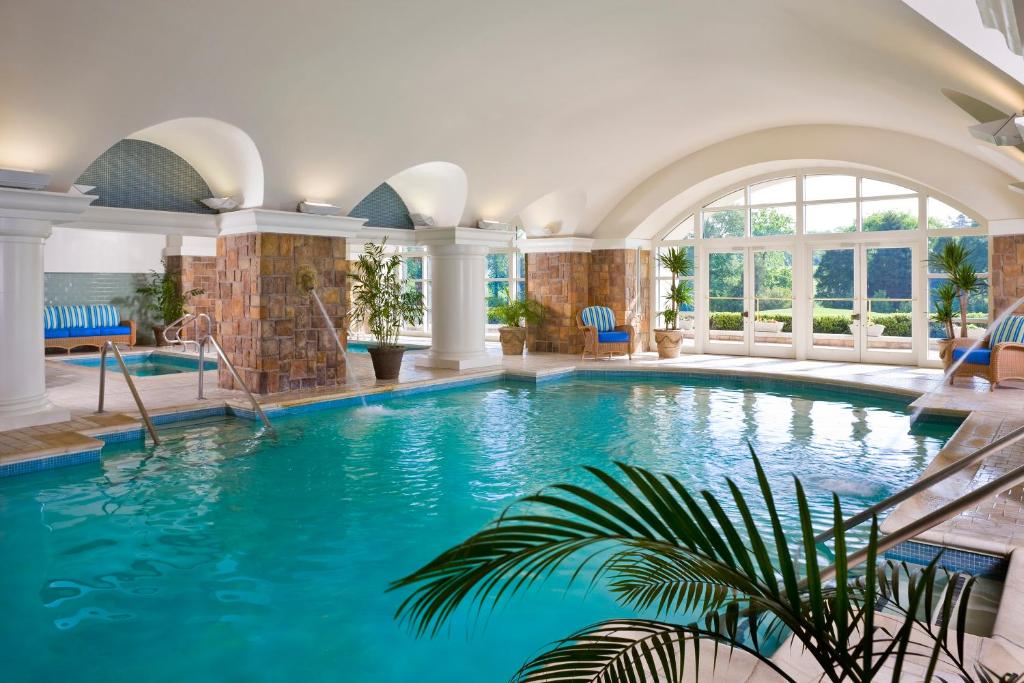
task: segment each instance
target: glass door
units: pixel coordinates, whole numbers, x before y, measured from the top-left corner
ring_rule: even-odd
[[[808,356],[812,358],[843,361],[912,364],[916,361],[914,342],[915,289],[914,276],[915,249],[912,245],[866,246],[815,247],[811,253],[812,317],[811,322],[811,345]]]
[[[859,288],[859,248],[852,246],[811,248],[811,319],[805,323],[810,325],[810,345],[808,357],[825,360],[850,361],[859,361],[861,350],[861,315],[859,299],[857,295]]]
[[[746,309],[753,312],[753,329],[751,335],[750,353],[757,356],[794,357],[793,314],[793,251],[786,249],[755,248],[751,248],[749,261],[752,265],[752,295]]]
[[[914,282],[915,248],[909,245],[887,247],[868,246],[863,248],[862,260],[866,268],[862,333],[864,334],[862,360],[869,362],[911,364],[916,362],[914,344]]]
[[[707,314],[704,332],[704,347],[707,352],[740,355],[745,355],[749,353],[748,324],[749,310],[746,305],[747,261],[747,249],[740,248],[732,251],[708,251],[707,256],[707,300],[705,309]]]

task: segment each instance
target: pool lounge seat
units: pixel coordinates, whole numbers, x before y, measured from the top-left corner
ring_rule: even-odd
[[[609,308],[601,306],[591,306],[584,309],[577,314],[578,327],[583,331],[583,350],[581,358],[585,359],[588,354],[596,358],[604,354],[610,356],[614,353],[625,353],[631,360],[634,338],[634,330],[628,318],[627,324],[617,325],[613,311]]]
[[[80,347],[94,347],[99,349],[109,340],[117,344],[126,344],[132,348],[136,342],[136,326],[133,320],[121,320],[116,307],[111,305],[97,305],[47,306],[44,310],[44,347],[63,349],[69,353],[72,349]]]
[[[947,373],[953,364],[963,358],[963,363],[949,376],[949,384],[954,384],[956,378],[971,377],[978,377],[988,381],[990,390],[994,390],[1000,382],[1008,380],[1024,380],[1024,316],[1015,315],[1009,316],[993,329],[978,348],[973,351],[969,350],[976,340],[960,338],[954,339],[952,344],[941,348],[941,356]]]

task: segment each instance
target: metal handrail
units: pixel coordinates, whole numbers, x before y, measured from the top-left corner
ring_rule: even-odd
[[[939,483],[972,465],[980,462],[989,456],[1009,446],[1024,440],[1024,425],[995,440],[940,470],[922,478],[893,495],[869,507],[845,520],[842,525],[844,529],[849,529],[871,519],[879,513]],[[836,527],[833,527],[815,536],[815,543],[821,543],[827,541],[835,535]]]
[[[100,362],[100,381],[97,413],[104,413],[106,359],[108,349],[112,349],[122,371],[127,384],[148,430],[154,443],[159,445],[160,441],[150,417],[132,380],[122,356],[112,340],[107,340],[101,349]]]
[[[987,499],[1024,484],[1024,464],[950,502],[885,536],[880,538],[875,550],[876,554],[880,555],[900,543],[909,540]],[[846,557],[847,567],[854,567],[868,559],[870,548],[866,547]],[[826,581],[836,576],[836,565],[832,565],[821,571],[821,581]],[[808,585],[805,579],[803,585]]]
[[[187,312],[171,323],[164,328],[163,335],[164,339],[170,344],[180,344],[183,348],[187,349],[189,343],[195,343],[200,347],[199,337],[198,318],[195,314]],[[191,322],[194,326],[194,340],[182,339],[180,335],[186,324]],[[175,330],[173,339],[167,335],[171,330]]]
[[[212,335],[208,334],[204,339],[204,342],[209,342],[219,356],[231,374],[234,380],[242,389],[247,396],[255,411],[267,429],[273,430],[269,421],[259,404],[226,355],[220,345]]]

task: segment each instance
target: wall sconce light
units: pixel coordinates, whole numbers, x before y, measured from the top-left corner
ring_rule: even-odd
[[[72,184],[70,187],[69,192],[76,194],[83,195],[88,194],[92,190],[94,190],[96,186],[87,185],[83,184]]]
[[[43,190],[49,183],[51,176],[49,173],[45,173],[29,170],[7,169],[0,169],[0,187],[5,187],[18,189],[37,190]]]
[[[514,228],[511,224],[498,221],[482,219],[478,221],[478,229],[506,232],[513,232]]]
[[[317,201],[305,200],[298,204],[298,211],[303,213],[317,215],[338,215],[340,211],[340,207],[329,203]]]
[[[229,196],[225,197],[214,197],[200,200],[207,207],[222,212],[227,212],[238,208],[241,203],[241,199],[237,197]]]
[[[1024,124],[1024,117],[1017,114],[1012,114],[1007,118],[979,124],[969,127],[970,134],[976,138],[997,146],[1014,146],[1024,144],[1024,137],[1019,129],[1021,124]]]
[[[410,218],[415,228],[416,227],[433,227],[436,225],[435,220],[432,216],[420,213],[411,213]]]

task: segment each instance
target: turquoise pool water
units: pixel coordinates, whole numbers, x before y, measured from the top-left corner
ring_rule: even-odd
[[[956,427],[948,423],[911,424],[901,403],[821,391],[754,391],[697,381],[584,378],[542,385],[502,382],[403,397],[380,404],[277,418],[277,439],[261,438],[251,422],[225,419],[166,430],[160,447],[108,446],[102,462],[0,480],[0,557],[4,558],[0,627],[5,681],[343,681],[406,682],[503,681],[543,645],[593,621],[622,614],[606,594],[578,585],[565,595],[565,573],[477,622],[462,614],[441,638],[416,640],[391,620],[401,596],[384,592],[387,585],[491,520],[510,502],[553,482],[589,482],[580,466],[619,459],[661,470],[724,495],[726,474],[750,491],[754,481],[745,441],[753,442],[780,492],[791,492],[790,475],[798,472],[809,490],[822,529],[832,490],[854,511],[914,480]]]
[[[123,356],[129,374],[136,376],[150,376],[194,372],[198,371],[199,365],[198,358],[154,352],[149,353],[127,354]],[[64,360],[65,363],[78,366],[98,368],[101,360],[97,357]],[[107,355],[106,364],[108,369],[118,369],[117,360],[111,355]],[[207,370],[217,369],[217,364],[215,360],[204,360],[204,367]]]
[[[365,342],[349,341],[347,346],[348,352],[361,353],[368,353],[369,344]],[[406,353],[413,353],[428,350],[429,346],[410,346],[412,345],[406,347]]]

